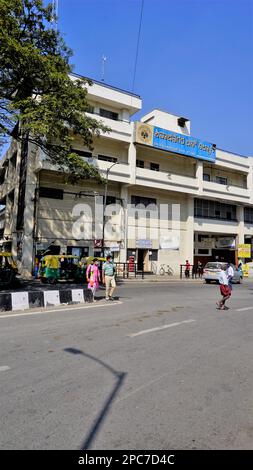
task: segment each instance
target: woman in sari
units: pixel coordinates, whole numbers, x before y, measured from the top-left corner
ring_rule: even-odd
[[[93,302],[95,302],[95,296],[97,289],[99,289],[100,276],[100,272],[98,266],[98,261],[95,257],[94,259],[91,263],[87,268],[86,273],[86,277],[88,284],[88,289],[91,290],[93,297]]]

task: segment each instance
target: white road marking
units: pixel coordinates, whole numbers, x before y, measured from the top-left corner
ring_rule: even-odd
[[[253,309],[253,306],[249,307],[247,307],[238,309],[235,311],[245,311]]]
[[[3,318],[7,318],[23,316],[28,316],[32,315],[45,314],[55,312],[59,312],[73,310],[96,308],[101,307],[105,307],[122,304],[122,302],[120,301],[116,301],[112,302],[107,302],[103,304],[88,305],[75,307],[67,306],[64,308],[55,309],[49,310],[31,312],[19,313],[12,314],[14,313],[6,314],[0,314],[0,319]]]
[[[135,337],[141,335],[150,333],[155,331],[159,331],[176,326],[186,323],[189,323],[197,321],[193,319],[189,319],[191,320],[186,320],[181,322],[177,322],[159,327],[154,328],[140,331],[141,332],[131,334],[126,336],[132,337]]]
[[[0,372],[5,371],[10,369],[10,367],[8,366],[0,366]]]

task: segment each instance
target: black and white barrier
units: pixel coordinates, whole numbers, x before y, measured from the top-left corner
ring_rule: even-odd
[[[0,311],[19,310],[28,310],[26,309],[45,307],[58,306],[62,304],[74,304],[88,302],[90,301],[90,291],[87,291],[87,289],[63,289],[61,290],[35,291],[4,293],[0,293]]]

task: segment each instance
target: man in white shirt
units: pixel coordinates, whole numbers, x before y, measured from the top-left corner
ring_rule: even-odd
[[[229,286],[229,280],[227,275],[225,271],[226,267],[224,266],[221,271],[219,277],[220,288],[220,292],[222,296],[222,298],[221,300],[216,302],[218,309],[223,310],[225,310],[229,308],[225,306],[226,299],[227,301],[231,295],[231,290]]]
[[[228,280],[228,284],[231,290],[232,290],[232,280],[234,276],[234,270],[230,263],[228,263],[227,266],[226,273]]]

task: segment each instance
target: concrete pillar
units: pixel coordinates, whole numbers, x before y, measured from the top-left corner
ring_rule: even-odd
[[[237,211],[238,229],[238,234],[237,241],[238,239],[238,244],[244,244],[244,235],[245,231],[244,226],[244,207],[242,206],[237,206]]]
[[[247,189],[249,190],[250,194],[250,203],[253,204],[253,168],[251,163],[248,174],[247,175]],[[250,158],[250,160],[253,164],[253,158]]]
[[[193,264],[194,256],[194,198],[189,196],[187,202],[187,211],[186,230],[184,238],[183,248],[182,253],[181,262],[183,265],[187,259],[192,264]]]
[[[132,140],[129,146],[128,153],[128,162],[130,170],[130,184],[135,184],[136,180],[136,147],[133,141],[134,141],[134,136],[135,132],[134,128],[134,124],[132,121],[131,125],[132,131]]]
[[[34,167],[36,158],[36,151],[29,146],[29,151],[27,165],[27,171],[26,186],[25,199],[24,222],[23,238],[22,253],[22,269],[21,273],[23,277],[31,277],[34,262],[34,258],[35,254],[34,247],[35,240],[34,239],[34,216],[35,192],[37,184],[37,176],[34,171]]]
[[[127,208],[128,200],[128,185],[124,185],[122,186],[121,187],[121,194],[120,196],[123,202],[123,210],[122,231],[122,240],[124,248],[123,247],[120,251],[120,262],[125,262],[127,261],[127,257],[128,237],[127,238],[128,230],[128,212]]]
[[[129,110],[125,109],[123,109],[122,112],[122,120],[128,122],[130,121]]]
[[[198,161],[197,159],[196,166],[196,177],[198,181],[199,194],[202,194],[203,192],[203,161]]]

